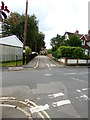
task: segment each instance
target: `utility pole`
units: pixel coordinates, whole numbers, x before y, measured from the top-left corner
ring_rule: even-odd
[[[24,32],[24,36],[23,49],[23,66],[25,63],[25,49],[26,41],[27,29],[27,17],[28,5],[28,0],[26,0],[26,7],[25,20]]]

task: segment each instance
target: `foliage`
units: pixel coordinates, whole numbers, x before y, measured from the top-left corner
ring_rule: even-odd
[[[53,57],[58,58],[58,51],[53,51],[52,54]]]
[[[22,43],[24,40],[24,28],[25,20],[25,16],[24,14],[20,15],[19,13],[15,12],[13,13],[11,13],[7,20],[4,20],[3,24],[2,28],[3,26],[3,30],[2,35],[5,36],[16,35],[20,40]],[[29,16],[28,14],[27,21],[27,35],[26,42],[26,46],[29,46],[30,47],[32,51],[39,50],[40,50],[43,45],[45,47],[44,37],[39,37],[39,35],[41,35],[39,31],[38,25],[38,21],[35,15]],[[37,40],[38,42],[40,45],[41,46],[37,45]]]
[[[62,36],[61,36],[57,34],[57,36],[52,38],[51,41],[52,51],[56,51],[61,45],[66,44],[64,42],[64,38],[66,37]]]
[[[27,46],[25,48],[25,55],[27,55],[31,53],[32,52],[30,48]]]
[[[72,58],[84,58],[85,56],[84,51],[81,47],[77,47],[65,46],[60,46],[57,51],[56,54],[57,52],[57,58],[63,57]]]
[[[69,40],[67,40],[67,45],[72,46],[73,48],[73,46],[77,47],[81,47],[82,45],[82,43],[79,37],[74,33],[73,35],[69,37]]]
[[[39,51],[42,49],[40,48],[45,48],[45,42],[44,41],[45,35],[41,32],[38,33],[37,42],[36,50],[39,54]]]
[[[52,54],[52,49],[49,49],[48,52],[48,54]]]

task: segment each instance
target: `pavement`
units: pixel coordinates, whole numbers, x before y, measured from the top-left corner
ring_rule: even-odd
[[[17,71],[25,69],[32,69],[32,68],[36,69],[39,65],[39,56],[37,56],[26,65],[21,66],[17,67],[19,66],[15,67],[1,67],[0,70],[3,71],[9,70],[10,71]]]
[[[23,68],[37,68],[39,65],[39,56],[37,56],[32,60],[28,63],[28,64],[23,66]]]

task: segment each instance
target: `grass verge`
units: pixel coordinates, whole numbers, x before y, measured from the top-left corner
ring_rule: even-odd
[[[18,66],[22,66],[23,64],[22,60],[19,60],[19,62],[18,60],[16,64],[16,61],[12,61],[4,62],[0,63],[0,67],[13,67]]]

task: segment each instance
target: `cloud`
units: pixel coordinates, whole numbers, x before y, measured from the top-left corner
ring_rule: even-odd
[[[28,12],[31,16],[34,13],[39,21],[39,25],[40,31],[41,31],[46,35],[45,40],[48,47],[49,47],[49,43],[51,38],[56,36],[56,34],[64,35],[63,34],[67,31],[74,32],[77,30],[81,31],[79,32],[84,34],[88,32],[88,1],[90,0],[28,0],[29,3],[28,8]],[[3,0],[7,5],[10,9],[12,11],[20,12],[21,13],[25,13],[26,0]]]

